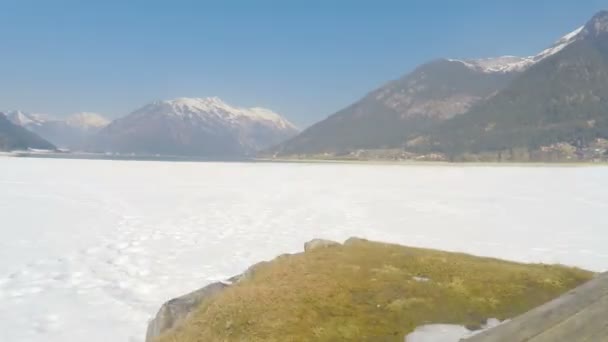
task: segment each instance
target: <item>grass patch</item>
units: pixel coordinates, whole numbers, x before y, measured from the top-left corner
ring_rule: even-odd
[[[358,240],[343,245],[313,250],[276,259],[260,267],[252,277],[231,287],[203,304],[184,324],[160,337],[160,342],[229,341],[400,341],[417,326],[430,323],[452,323],[474,327],[492,317],[504,319],[516,316],[552,299],[592,278],[593,273],[578,269],[555,265],[523,264],[462,254]]]

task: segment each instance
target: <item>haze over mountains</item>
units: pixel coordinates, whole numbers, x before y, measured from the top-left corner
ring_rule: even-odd
[[[383,150],[396,149],[406,157],[456,160],[473,154],[474,158],[507,159],[534,159],[537,152],[564,153],[588,153],[582,149],[591,147],[593,157],[603,158],[606,152],[608,131],[608,12],[602,11],[595,15],[588,23],[563,37],[550,47],[534,56],[524,57],[507,56],[473,60],[441,59],[421,66],[411,73],[372,92],[359,101],[307,129],[293,139],[269,151],[274,156],[356,156],[364,150]]]

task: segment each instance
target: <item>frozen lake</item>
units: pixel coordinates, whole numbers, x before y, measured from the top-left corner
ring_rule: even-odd
[[[142,341],[147,321],[165,300],[238,273],[254,263],[283,253],[301,251],[304,242],[314,237],[343,240],[351,236],[527,261],[570,264],[598,271],[608,269],[608,167],[520,167],[334,164],[152,162],[5,158],[0,158],[0,341]]]

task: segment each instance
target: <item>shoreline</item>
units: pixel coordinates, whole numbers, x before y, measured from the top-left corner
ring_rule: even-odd
[[[587,161],[561,162],[533,162],[517,161],[495,162],[481,162],[477,161],[471,162],[427,161],[405,160],[355,160],[333,159],[323,159],[313,158],[307,159],[297,158],[249,158],[245,157],[241,158],[216,158],[191,156],[163,155],[112,155],[97,153],[44,152],[14,151],[12,152],[0,152],[0,157],[17,158],[60,159],[132,161],[154,161],[177,162],[224,162],[247,163],[282,163],[305,164],[342,164],[365,165],[384,165],[407,166],[434,166],[451,167],[455,166],[478,167],[595,167],[603,167],[608,166],[608,162],[604,161],[598,162]]]
[[[508,166],[512,167],[529,166],[549,166],[562,167],[567,166],[572,167],[595,166],[608,166],[608,162],[547,162],[508,162],[459,162],[437,161],[394,160],[352,160],[330,159],[297,159],[281,158],[277,159],[267,158],[256,158],[252,160],[258,162],[293,163],[328,164],[352,164],[375,165],[392,165],[415,166],[486,166],[490,167],[495,166]]]

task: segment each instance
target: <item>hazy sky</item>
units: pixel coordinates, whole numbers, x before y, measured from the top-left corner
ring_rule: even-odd
[[[0,108],[63,115],[81,111],[95,111],[110,117],[121,116],[150,101],[184,96],[193,97],[219,96],[229,103],[241,106],[263,106],[281,113],[302,127],[327,116],[356,100],[379,85],[411,71],[416,65],[440,57],[484,57],[508,54],[519,55],[534,54],[564,34],[581,25],[600,9],[608,8],[608,2],[600,0],[510,0],[506,1],[468,0],[383,1],[297,0],[188,1],[120,0],[56,1],[0,0]]]

